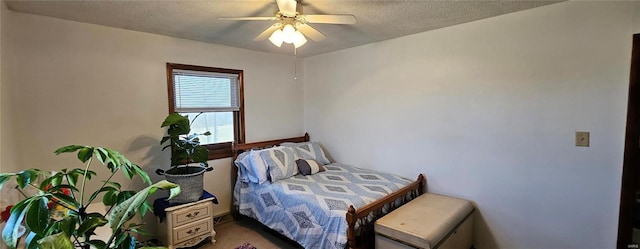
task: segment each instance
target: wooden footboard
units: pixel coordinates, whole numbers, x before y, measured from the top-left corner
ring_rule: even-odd
[[[369,204],[357,210],[351,205],[346,214],[346,218],[348,225],[347,238],[348,236],[348,248],[373,248],[375,236],[374,231],[374,224],[377,219],[410,201],[424,193],[425,179],[421,173],[417,179],[409,185],[402,188],[383,198]]]

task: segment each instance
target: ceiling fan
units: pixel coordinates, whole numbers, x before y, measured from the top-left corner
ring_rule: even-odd
[[[355,24],[356,20],[355,16],[349,14],[327,15],[306,15],[302,13],[302,5],[295,0],[276,0],[277,5],[279,10],[275,12],[275,16],[267,17],[221,17],[217,20],[265,21],[277,21],[274,24],[265,30],[254,39],[254,41],[261,41],[268,38],[275,46],[280,47],[283,42],[292,44],[297,48],[303,45],[307,42],[305,36],[317,42],[324,40],[326,36],[307,24],[315,23],[330,24]]]

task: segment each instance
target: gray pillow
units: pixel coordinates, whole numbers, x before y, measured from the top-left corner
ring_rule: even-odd
[[[320,172],[325,171],[325,168],[316,161],[311,159],[307,160],[303,159],[297,159],[296,162],[298,169],[299,173],[305,176],[308,175],[314,174]]]

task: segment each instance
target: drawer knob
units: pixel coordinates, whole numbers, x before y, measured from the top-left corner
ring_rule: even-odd
[[[191,230],[191,229],[186,232],[190,235],[193,233],[197,233],[200,229],[201,228],[197,227],[193,230]]]
[[[196,217],[199,213],[199,211],[195,211],[197,212],[187,214],[186,217],[191,218]]]

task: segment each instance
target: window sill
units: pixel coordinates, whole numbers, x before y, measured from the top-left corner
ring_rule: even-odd
[[[225,142],[227,143],[222,143],[210,144],[206,145],[209,151],[209,160],[212,160],[225,158],[232,157],[232,143],[230,142]]]

